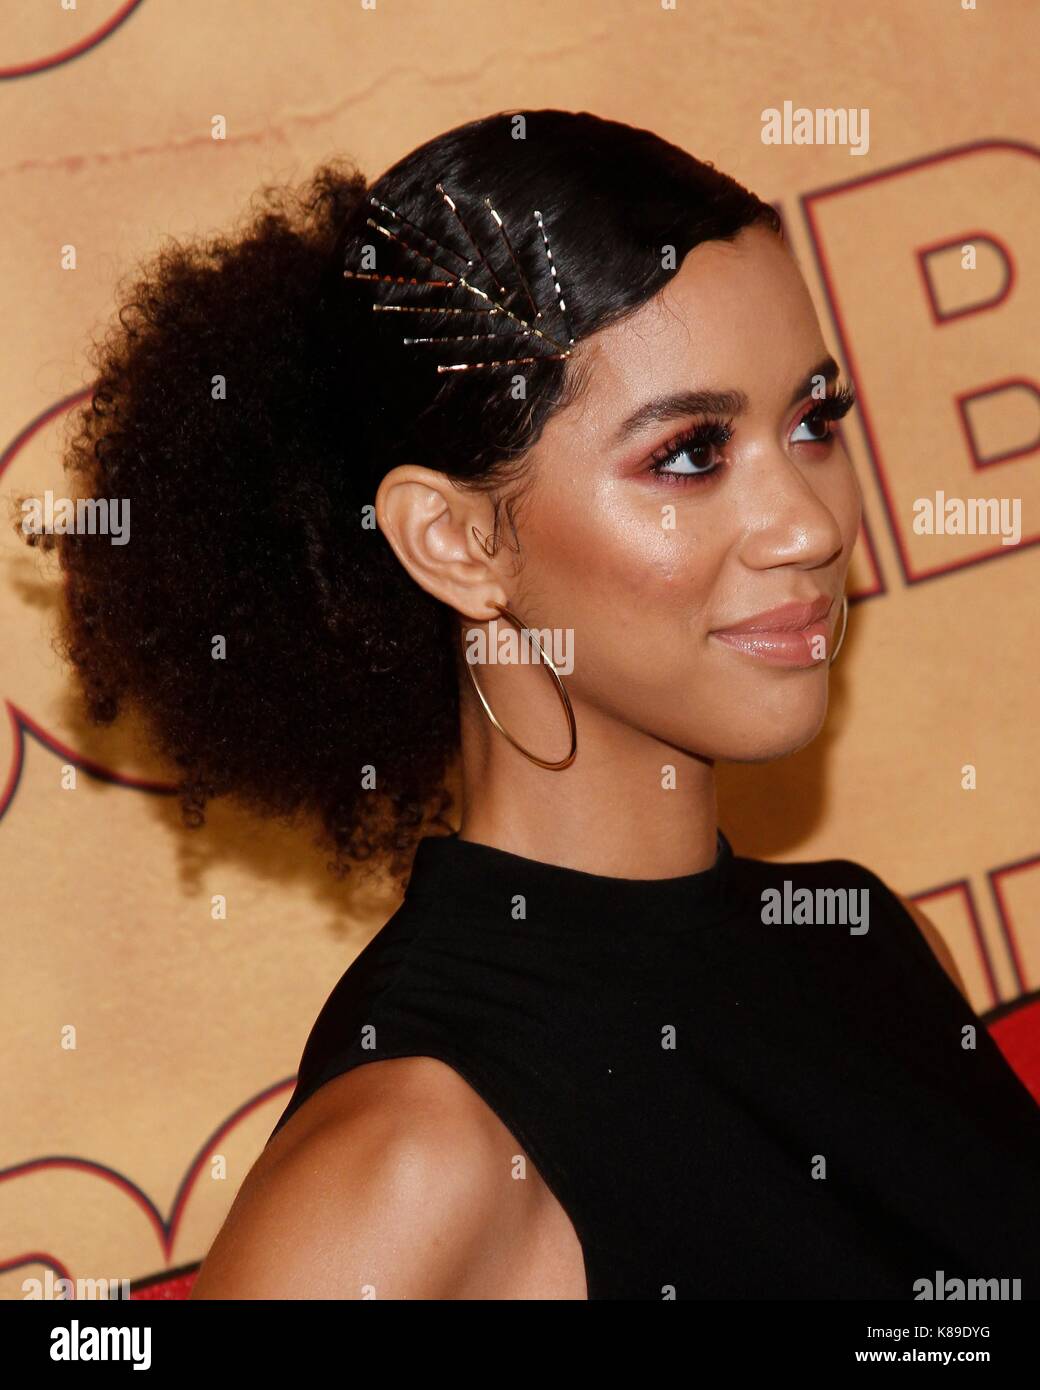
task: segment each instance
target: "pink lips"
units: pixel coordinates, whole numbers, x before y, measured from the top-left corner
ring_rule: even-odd
[[[711,633],[718,641],[775,665],[802,667],[814,667],[825,661],[829,640],[828,616],[833,605],[833,599],[822,596],[812,602],[793,602],[752,616],[738,623]]]

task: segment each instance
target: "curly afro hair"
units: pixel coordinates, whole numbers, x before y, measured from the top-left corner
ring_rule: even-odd
[[[159,751],[175,764],[185,823],[200,824],[209,798],[228,794],[266,816],[317,815],[336,872],[369,860],[405,876],[418,838],[452,810],[447,778],[460,741],[456,614],[412,580],[373,521],[373,502],[380,480],[395,464],[416,460],[491,494],[497,508],[548,418],[581,389],[567,362],[546,359],[526,368],[520,392],[515,368],[437,374],[438,347],[404,348],[397,314],[372,314],[373,285],[343,276],[344,267],[377,264],[380,274],[428,278],[429,268],[370,229],[371,195],[419,223],[442,247],[466,249],[459,223],[432,189],[440,179],[467,214],[497,274],[510,275],[511,259],[482,206],[487,194],[510,230],[513,249],[540,303],[555,304],[555,290],[531,209],[541,209],[566,286],[568,321],[579,339],[628,314],[662,288],[687,251],[703,240],[729,238],[756,220],[780,230],[775,211],[727,176],[648,132],[579,112],[537,111],[492,116],[452,130],[411,152],[370,187],[352,164],[328,161],[298,190],[266,187],[247,224],[232,233],[165,247],[141,270],[90,361],[97,372],[90,398],[73,417],[65,461],[80,497],[123,499],[129,505],[130,543],[113,546],[105,536],[72,533],[54,537],[66,583],[61,648],[78,675],[90,718],[109,723],[127,706],[142,715]],[[380,302],[413,302],[428,291],[382,284]],[[431,313],[421,321],[429,334],[459,332],[459,319]],[[472,309],[474,300],[456,287],[429,302]]]

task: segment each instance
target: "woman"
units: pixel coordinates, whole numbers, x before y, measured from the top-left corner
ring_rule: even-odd
[[[478,120],[423,144],[369,187],[357,173],[320,170],[301,212],[264,212],[242,236],[168,254],[138,288],[100,364],[98,389],[72,456],[93,493],[132,496],[137,547],[68,542],[69,649],[99,719],[132,701],[183,770],[184,807],[196,821],[208,797],[230,792],[267,813],[318,812],[339,864],[385,863],[408,882],[404,903],[341,978],[310,1034],[293,1096],[240,1192],[194,1286],[194,1298],[913,1298],[933,1275],[1021,1278],[1035,1297],[1040,1263],[1025,1234],[1040,1153],[1038,1110],[972,1012],[934,928],[855,861],[775,864],[739,857],[716,823],[715,760],[759,762],[798,751],[819,732],[848,611],[843,592],[862,499],[836,424],[852,405],[774,211],[733,180],[645,130],[553,109]],[[457,763],[462,789],[458,829],[449,834],[447,778]]]

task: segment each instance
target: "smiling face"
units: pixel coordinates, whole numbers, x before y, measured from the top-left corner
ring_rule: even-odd
[[[667,287],[627,319],[584,340],[575,355],[588,378],[580,399],[550,419],[528,461],[531,471],[515,514],[522,564],[508,587],[508,603],[530,627],[573,628],[573,673],[565,678],[579,724],[593,712],[702,757],[754,762],[793,752],[815,737],[827,712],[828,656],[841,633],[841,594],[862,511],[859,485],[833,422],[849,403],[835,399],[837,370],[828,353],[807,288],[790,252],[770,230],[757,226],[743,230],[732,242],[706,242],[689,253]],[[814,605],[827,616],[802,633],[791,630],[815,615],[811,610],[761,618],[758,635],[719,635],[784,605]]]

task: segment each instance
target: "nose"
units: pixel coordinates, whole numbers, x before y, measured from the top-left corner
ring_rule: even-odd
[[[755,514],[749,518],[745,513],[745,531],[741,549],[742,560],[751,568],[764,569],[787,565],[803,569],[822,568],[835,561],[843,553],[844,535],[838,516],[807,476],[781,452],[766,474],[759,474],[755,491],[757,502]],[[845,488],[827,488],[828,494],[835,502],[845,495]]]

